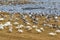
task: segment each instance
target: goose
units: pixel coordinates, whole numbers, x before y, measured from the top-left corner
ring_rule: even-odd
[[[37,28],[39,26],[33,25],[32,28]]]
[[[55,22],[59,22],[60,20],[56,19]]]
[[[33,15],[29,14],[29,18],[30,17]]]
[[[24,18],[27,18],[27,15],[25,15]]]
[[[12,29],[9,29],[9,32],[12,32]]]
[[[53,36],[58,35],[56,33],[52,32],[50,32],[49,35]]]
[[[57,30],[54,32],[59,33],[60,33],[60,30]]]
[[[22,29],[18,29],[18,32],[23,33],[23,30]]]
[[[26,22],[27,25],[32,25],[28,22]]]
[[[50,24],[48,24],[46,25],[50,27],[50,28],[54,26]]]
[[[47,23],[47,20],[45,20],[44,19],[43,24]]]
[[[0,29],[4,29],[4,25],[2,24],[0,24]]]
[[[20,29],[24,27],[22,24],[20,26],[19,24],[16,28],[18,29],[19,27]]]
[[[5,23],[4,26],[7,26],[12,25],[10,21],[9,21]]]
[[[17,22],[12,23],[16,25],[20,23]]]
[[[44,31],[44,28],[41,27],[40,30],[43,31]]]
[[[36,29],[35,28],[36,32],[40,33],[43,32],[39,29]]]
[[[32,28],[33,27],[29,26],[24,27],[29,31],[30,30],[32,30]]]
[[[40,20],[38,19],[40,18],[36,18],[36,21]]]
[[[60,26],[56,27],[59,29],[60,29]]]
[[[13,28],[11,24],[9,27],[9,32],[12,32]]]
[[[53,18],[58,19],[58,17],[56,16]]]
[[[1,10],[0,12],[2,12]]]
[[[0,18],[0,21],[4,20],[4,18]]]
[[[38,21],[33,21],[34,24],[38,24]]]
[[[44,27],[48,25],[44,23],[42,24]]]
[[[19,20],[19,18],[14,18],[17,20]]]

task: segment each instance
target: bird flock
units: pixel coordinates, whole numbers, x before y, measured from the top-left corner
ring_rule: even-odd
[[[45,31],[46,29],[46,27],[50,29],[55,29],[54,32],[52,31],[48,33],[48,34],[53,36],[58,34],[59,32],[60,34],[60,26],[59,21],[60,23],[60,18],[59,20],[60,15],[56,14],[58,15],[52,14],[48,14],[38,13],[40,14],[34,13],[12,13],[0,12],[0,30],[4,30],[7,26],[8,28],[8,32],[12,33],[14,28],[20,33],[23,33],[26,29],[27,33],[29,31],[33,31],[33,30],[38,33],[41,33]],[[3,22],[4,22],[4,23],[3,24]],[[58,24],[59,24],[59,25],[58,25]]]

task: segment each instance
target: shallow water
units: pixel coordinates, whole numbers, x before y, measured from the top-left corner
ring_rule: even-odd
[[[60,2],[60,0],[28,0],[31,2]]]
[[[52,13],[56,13],[60,14],[60,4],[57,3],[54,5],[50,3],[46,3],[44,4],[26,4],[14,5],[0,5],[0,11],[11,12],[9,13],[17,12],[21,13],[25,12],[30,13],[28,12],[37,13],[41,13],[42,12],[51,14]],[[23,10],[22,8],[32,8],[32,9],[28,9]],[[40,8],[40,7],[44,7],[45,9]],[[34,8],[36,8],[38,9],[33,9]],[[55,8],[57,9],[54,9]]]

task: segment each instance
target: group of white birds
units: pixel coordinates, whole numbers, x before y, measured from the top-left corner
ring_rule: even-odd
[[[15,22],[13,23],[18,26],[14,27],[16,28],[18,32],[23,33],[25,31],[21,29],[24,28],[29,31],[31,31],[33,28],[36,32],[40,33],[45,31],[44,27],[37,28],[39,27],[36,25],[30,26],[30,23],[29,22],[25,22],[29,25],[25,26],[22,24],[20,24],[20,26],[18,22]],[[9,20],[8,22],[4,23],[5,24],[0,23],[0,30],[2,30],[6,27],[8,26],[9,30],[9,32],[13,32],[13,26]],[[58,30],[55,30],[55,32],[51,32],[47,34],[54,36],[55,35],[57,35],[57,33],[60,33],[60,29],[56,29]],[[48,25],[50,28],[53,27],[52,25],[48,24],[43,24],[43,26],[44,26]],[[56,21],[58,18],[57,16],[54,17]],[[4,18],[0,18],[0,20],[4,20]],[[28,16],[24,16],[24,20],[26,17]],[[28,15],[31,17],[32,15]],[[33,18],[34,17],[32,17],[32,18]],[[38,18],[37,19],[38,21]]]
[[[39,33],[45,30],[43,29],[45,28],[42,28],[38,29],[38,26],[34,25],[32,27],[30,26],[25,26],[21,24],[21,25],[16,26],[16,30],[17,28],[19,33],[20,31],[22,33],[23,32],[22,28],[24,28],[29,31],[33,29],[37,30],[35,31]],[[12,32],[13,31],[13,27],[10,21],[9,21],[4,24],[1,23],[0,26],[0,30],[2,30],[6,27],[8,26],[9,30],[9,32]],[[15,24],[19,23],[17,22],[13,23]]]
[[[38,29],[38,26],[36,25],[31,26],[33,27],[29,26],[25,26],[21,24],[21,25],[16,26],[15,28],[16,28],[18,32],[23,33],[25,31],[21,29],[24,28],[29,31],[31,31],[33,28],[36,32],[40,33],[45,31],[46,30],[42,27]],[[13,27],[11,23],[9,22],[4,23],[6,24],[0,24],[0,30],[3,30],[7,25],[9,29],[9,32],[13,32]],[[55,32],[51,32],[47,34],[54,36],[55,35],[57,35],[57,33],[60,33],[60,30],[58,28]]]

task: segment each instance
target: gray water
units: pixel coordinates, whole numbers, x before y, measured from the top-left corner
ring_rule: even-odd
[[[60,0],[28,0],[31,2],[60,2]]]
[[[17,5],[19,4],[13,5],[0,5],[0,11],[8,12],[12,13],[16,12],[23,13],[23,12],[27,13],[31,12],[32,13],[41,13],[41,12],[50,14],[54,13],[55,15],[56,13],[60,14],[60,4],[58,3],[57,2],[54,6],[52,3],[46,3],[44,4],[23,4]],[[39,7],[45,7],[45,9],[39,9],[41,8],[37,9],[25,10],[21,9],[24,8],[38,8]],[[57,9],[54,9],[55,8]]]

